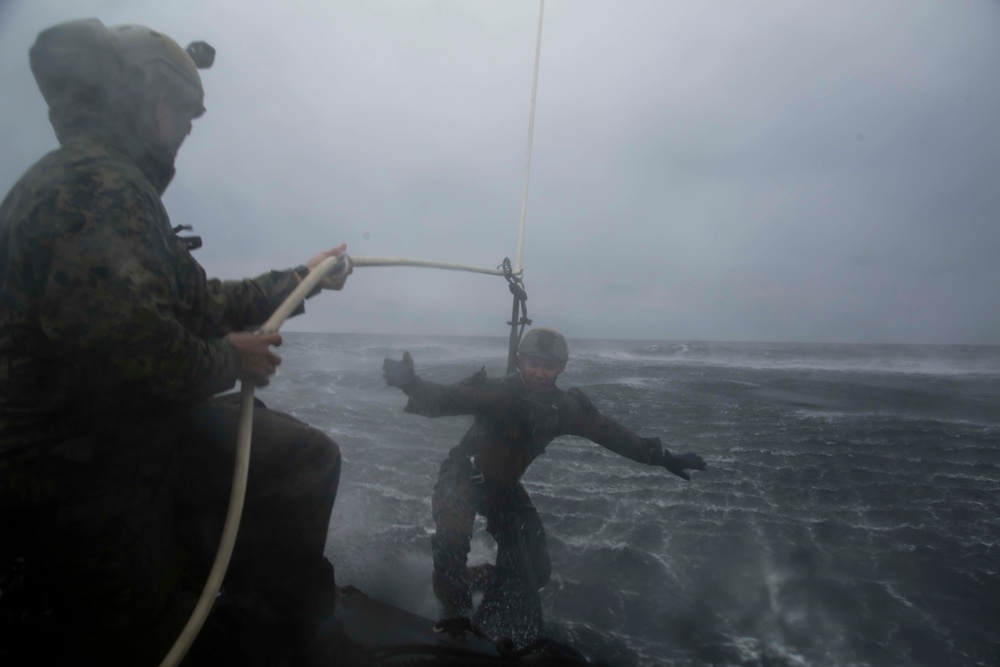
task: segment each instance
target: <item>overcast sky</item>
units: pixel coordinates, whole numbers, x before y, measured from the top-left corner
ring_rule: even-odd
[[[674,2],[667,0],[547,0],[545,8],[523,260],[529,317],[574,337],[775,341],[1000,343],[1000,3],[989,0],[725,0]],[[408,256],[493,268],[517,254],[539,6],[538,0],[451,1],[76,0],[0,0],[0,191],[5,193],[27,167],[56,143],[27,63],[27,49],[41,29],[64,20],[96,16],[106,24],[141,23],[163,31],[183,44],[203,38],[219,51],[214,68],[202,72],[208,110],[183,147],[165,202],[174,224],[192,224],[205,243],[195,255],[213,277],[236,278],[300,264],[316,252],[345,241],[352,256]],[[503,277],[413,268],[358,268],[343,292],[315,297],[285,331],[506,335],[512,300]]]

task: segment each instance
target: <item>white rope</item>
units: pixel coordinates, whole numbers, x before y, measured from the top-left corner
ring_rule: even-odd
[[[241,409],[238,429],[236,458],[228,511],[218,551],[200,597],[190,618],[173,646],[161,663],[159,667],[174,667],[183,659],[203,625],[217,596],[230,561],[243,508],[248,475],[254,398],[254,387],[251,383],[241,382]],[[338,262],[338,258],[330,257],[323,261],[306,276],[259,330],[262,334],[276,332],[283,322],[301,303],[317,284]]]
[[[429,260],[424,260],[401,257],[352,257],[351,261],[354,267],[385,266],[407,266],[462,271],[502,276],[506,274],[500,269],[491,269],[459,264],[441,262]]]
[[[534,70],[530,111],[524,186],[516,263],[514,267],[514,275],[520,274],[522,270],[522,263],[525,227],[529,185],[530,168],[532,149],[534,123],[541,44],[544,9],[544,0],[540,0],[540,5],[536,43]]]
[[[175,667],[183,659],[202,627],[218,594],[232,555],[244,503],[249,464],[254,398],[253,384],[241,382],[241,409],[238,429],[236,458],[228,511],[218,551],[200,597],[190,618],[171,649],[159,667]],[[299,306],[324,276],[337,266],[339,259],[331,257],[324,260],[308,274],[259,329],[260,334],[277,332],[281,325]],[[354,267],[391,266],[409,266],[473,272],[504,276],[502,271],[464,265],[400,257],[352,257],[348,259]]]
[[[244,503],[248,475],[254,399],[254,386],[241,381],[241,410],[238,429],[236,458],[229,506],[223,531],[216,557],[200,597],[190,618],[173,646],[159,667],[175,667],[183,659],[202,627],[218,594],[232,555]],[[544,0],[540,1],[526,158],[525,177],[516,264],[512,275],[521,274],[533,135],[544,9]],[[319,264],[293,291],[260,329],[261,334],[276,332],[284,321],[305,299],[318,283],[339,261],[331,256]],[[457,264],[398,257],[351,257],[353,267],[390,266],[409,266],[462,271],[503,276],[504,271]]]

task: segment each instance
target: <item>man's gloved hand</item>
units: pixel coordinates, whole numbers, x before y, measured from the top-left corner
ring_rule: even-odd
[[[388,358],[384,358],[383,369],[383,376],[386,381],[387,385],[398,387],[405,390],[411,385],[415,378],[414,366],[412,358],[409,352],[405,350],[402,360],[399,361]]]
[[[651,463],[655,465],[661,465],[674,474],[690,482],[691,476],[685,471],[690,470],[704,471],[707,467],[702,457],[692,452],[676,455],[671,454],[667,449],[663,448],[659,438],[643,438],[650,451]]]
[[[702,471],[706,470],[707,466],[702,457],[692,452],[675,455],[664,449],[662,465],[670,472],[688,481],[691,479],[690,474],[685,471],[689,470],[697,470]]]

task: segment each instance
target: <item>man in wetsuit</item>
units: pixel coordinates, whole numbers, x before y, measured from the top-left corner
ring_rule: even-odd
[[[215,554],[228,505],[239,414],[239,402],[210,398],[242,381],[265,386],[281,360],[273,351],[282,336],[252,333],[323,259],[344,254],[344,245],[317,254],[304,265],[238,281],[210,280],[190,251],[200,243],[177,235],[160,200],[173,175],[175,155],[205,107],[199,68],[210,65],[215,51],[202,42],[184,49],[168,36],[141,26],[107,27],[93,18],[58,25],[41,32],[30,52],[30,63],[60,145],[27,170],[0,205],[0,558],[30,566],[38,601],[43,593],[50,609],[39,610],[37,643],[15,642],[32,634],[3,626],[0,662],[154,665],[163,659],[190,613]],[[190,654],[210,664],[269,664],[278,646],[305,654],[314,622],[333,603],[333,570],[323,553],[341,467],[340,449],[329,437],[292,417],[259,407],[254,413],[248,488],[235,550],[217,607]],[[320,288],[340,290],[351,269],[345,254],[340,272],[325,277]]]
[[[561,390],[554,384],[569,360],[566,339],[554,329],[536,328],[526,334],[518,347],[517,372],[497,379],[486,378],[485,369],[458,383],[446,385],[425,381],[416,374],[408,351],[401,361],[385,359],[383,371],[387,384],[402,389],[409,398],[404,411],[428,417],[473,414],[474,424],[441,465],[431,504],[437,532],[432,537],[434,591],[443,607],[442,619],[468,617],[472,606],[470,573],[467,562],[476,514],[486,516],[488,532],[497,540],[498,553],[495,570],[473,569],[473,578],[485,577],[486,596],[479,608],[505,606],[489,597],[501,577],[523,580],[528,595],[520,595],[524,608],[519,613],[537,628],[542,618],[536,591],[549,583],[551,568],[543,526],[519,478],[553,439],[561,435],[582,436],[622,456],[644,464],[661,466],[688,481],[688,470],[706,470],[702,457],[692,453],[673,455],[662,447],[658,438],[643,438],[601,413],[580,389]]]

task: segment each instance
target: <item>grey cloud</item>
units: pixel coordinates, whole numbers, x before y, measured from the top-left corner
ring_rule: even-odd
[[[995,4],[921,1],[802,3],[793,1],[692,3],[632,2],[625,11],[600,2],[550,0],[546,5],[524,253],[531,316],[581,337],[937,342],[998,342],[1000,199],[1000,82],[990,73],[1000,57],[1000,12]],[[220,48],[217,65],[204,74],[209,109],[182,150],[166,203],[174,221],[194,224],[207,241],[199,256],[210,272],[255,271],[298,262],[345,239],[354,255],[402,255],[492,267],[515,254],[521,213],[537,4],[307,2],[255,11],[233,0],[200,3],[197,11],[160,3],[79,1],[71,17],[64,2],[12,2],[0,16],[0,71],[9,94],[0,101],[0,185],[5,190],[36,157],[55,145],[26,63],[25,51],[38,30],[58,20],[96,14],[107,22],[147,22],[184,41],[203,37]],[[287,325],[315,330],[448,332],[503,335],[511,298],[502,279],[407,269],[359,270],[345,290]]]

